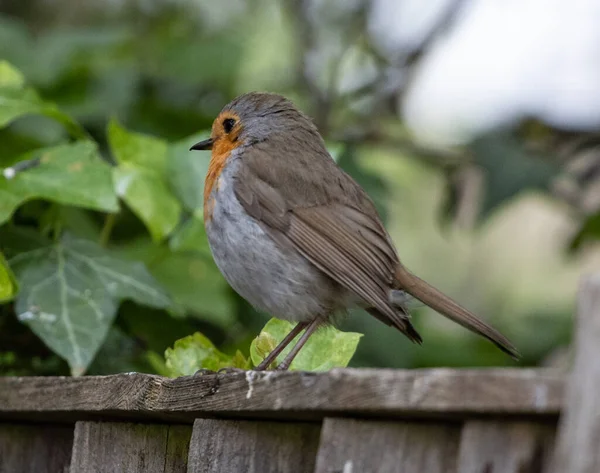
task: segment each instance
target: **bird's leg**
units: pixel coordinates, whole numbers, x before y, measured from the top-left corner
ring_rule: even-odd
[[[311,321],[308,325],[303,335],[282,362],[278,365],[276,369],[280,371],[284,371],[288,369],[292,362],[303,346],[318,327],[322,321],[318,317]]]
[[[275,347],[259,365],[254,369],[257,371],[263,371],[267,369],[275,360],[279,355],[293,340],[301,331],[310,324],[307,322],[299,322],[281,342]]]

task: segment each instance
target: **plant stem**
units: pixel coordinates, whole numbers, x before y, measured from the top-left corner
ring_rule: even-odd
[[[112,230],[116,222],[116,214],[110,213],[106,215],[103,227],[102,228],[99,240],[99,242],[102,247],[106,247],[110,238]]]
[[[59,241],[62,234],[62,228],[63,226],[61,221],[56,220],[52,226],[51,228],[52,234],[52,238],[54,242],[58,242]]]

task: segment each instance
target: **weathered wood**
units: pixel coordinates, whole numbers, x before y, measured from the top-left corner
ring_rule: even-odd
[[[192,430],[190,426],[139,424],[104,422],[78,422],[75,427],[73,450],[70,468],[71,473],[186,473],[188,448]]]
[[[575,357],[573,370],[568,380],[565,409],[559,428],[553,472],[558,473],[596,473],[600,471],[600,411],[600,272],[584,280],[579,292],[578,301],[578,315],[575,343]]]
[[[297,422],[285,423],[262,421],[243,421],[208,419],[196,419],[194,426],[189,456],[188,473],[313,473],[321,425]]]
[[[481,421],[470,421],[465,424],[462,432],[459,450],[457,473],[542,473],[549,462],[554,436],[554,426],[527,422]]]
[[[73,440],[73,428],[65,426],[33,425],[22,425],[0,424],[0,473],[63,473],[69,465]]]
[[[460,430],[460,423],[400,422],[371,421],[336,418],[326,418],[323,425],[315,473],[451,473],[455,472],[456,455]]]
[[[259,373],[253,372],[185,377],[174,379],[138,374],[126,374],[102,377],[58,378],[39,377],[25,378],[0,378],[0,419],[74,420],[95,418],[162,419],[190,423],[196,417],[211,415],[252,418],[273,417],[280,419],[319,419],[337,414],[391,417],[421,416],[518,415],[557,416],[561,407],[563,387],[562,375],[544,370],[510,369],[466,370],[434,369],[430,370],[338,369],[326,373],[272,372]]]

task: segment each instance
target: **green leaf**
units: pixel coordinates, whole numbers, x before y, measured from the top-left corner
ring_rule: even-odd
[[[211,134],[208,130],[186,138],[170,146],[168,153],[169,179],[171,187],[180,200],[191,215],[175,232],[170,241],[170,248],[175,251],[194,251],[209,255],[210,253],[203,220],[203,202],[204,182],[210,159],[210,153],[189,152],[192,145],[206,138]]]
[[[80,208],[65,205],[55,206],[55,219],[51,224],[58,223],[60,228],[72,234],[73,236],[95,241],[100,241],[102,234],[101,222],[90,212]],[[105,218],[105,220],[116,216],[108,214]]]
[[[173,253],[164,249],[163,256],[151,262],[148,266],[154,276],[171,294],[175,302],[180,308],[180,312],[191,310],[197,317],[211,322],[221,327],[229,327],[235,320],[233,305],[233,301],[229,292],[229,286],[223,278],[211,257],[207,257],[189,253]]]
[[[178,223],[180,214],[180,204],[170,193],[161,177],[153,171],[125,163],[114,169],[115,186],[118,194],[128,205],[132,210],[145,224],[154,240],[159,242],[172,232]]]
[[[163,308],[170,306],[170,299],[162,288],[152,277],[142,263],[121,259],[92,242],[65,235],[60,241],[54,242],[45,241],[37,234],[16,228],[3,235],[3,245],[9,258],[9,262],[22,285],[15,306],[18,318],[30,327],[53,351],[68,361],[74,375],[83,374],[103,342],[114,319],[119,303],[126,298],[148,306]]]
[[[28,60],[26,74],[33,81],[45,87],[51,86],[67,76],[74,75],[80,80],[89,68],[96,73],[100,72],[109,67],[123,64],[122,55],[115,54],[115,50],[135,34],[131,29],[121,25],[110,25],[98,27],[87,25],[79,28],[48,28],[36,33],[35,41],[32,41],[27,56]]]
[[[45,149],[23,155],[20,160],[39,159],[39,166],[17,173],[11,180],[0,176],[0,223],[7,221],[17,207],[26,201],[39,198],[70,205],[108,212],[118,212],[118,202],[112,184],[110,166],[99,157],[95,144],[88,142],[78,142]]]
[[[5,302],[12,299],[18,290],[18,283],[3,254],[0,252],[0,303]]]
[[[210,160],[210,152],[206,151],[189,151],[192,145],[209,137],[211,131],[203,131],[203,132],[193,135],[171,145],[168,151],[168,176],[170,184],[173,190],[188,211],[197,213],[201,212],[203,205],[204,182],[207,173]]]
[[[31,55],[31,40],[28,27],[25,22],[14,17],[9,17],[7,14],[0,16],[0,57],[6,59],[13,64],[17,64],[23,67],[26,63],[28,65],[32,62]]]
[[[250,360],[244,357],[242,353],[238,351],[234,356],[227,355],[219,351],[210,340],[200,333],[198,332],[176,341],[173,348],[168,348],[165,352],[166,366],[171,377],[188,376],[192,375],[201,369],[216,371],[222,368],[231,367],[243,369],[250,369]]]
[[[193,214],[189,219],[184,222],[175,232],[170,240],[169,245],[173,251],[192,251],[201,253],[210,257],[211,255],[202,217]]]
[[[43,141],[43,137],[37,136],[32,136],[23,134],[10,127],[8,128],[0,129],[0,143],[2,143],[0,158],[0,166],[8,166],[13,164],[18,161],[19,157],[25,153],[47,145],[48,142]]]
[[[193,34],[182,34],[182,30],[159,28],[161,29],[144,37],[144,50],[152,51],[152,54],[147,54],[146,69],[150,75],[166,79],[170,82],[176,81],[191,84],[205,84],[217,90],[231,90],[232,85],[239,77],[239,63],[245,56],[245,43],[239,41],[239,36],[231,34],[229,29],[219,29],[210,33],[194,28]],[[218,67],[207,67],[208,64],[218,64]]]
[[[25,84],[25,79],[22,73],[13,67],[6,61],[0,61],[0,88],[13,88],[17,89],[22,88]]]
[[[481,166],[485,172],[486,184],[485,197],[479,217],[483,219],[499,206],[519,193],[528,190],[546,190],[552,179],[560,172],[560,166],[548,159],[544,159],[540,156],[526,150],[512,135],[498,132],[481,137],[472,144],[472,150],[475,157],[475,162]]]
[[[208,321],[222,328],[230,327],[235,321],[234,301],[231,295],[229,286],[214,263],[211,255],[192,252],[174,252],[164,245],[156,245],[148,239],[138,239],[120,248],[120,252],[132,259],[144,261],[152,274],[162,286],[166,288],[172,297],[174,302],[173,310],[180,314],[190,313],[197,318]]]
[[[114,119],[108,126],[108,139],[117,164],[113,174],[117,193],[147,227],[154,241],[161,241],[174,230],[179,221],[181,212],[181,205],[168,188],[166,176],[167,163],[166,159],[167,145],[164,141],[152,137],[130,132],[121,127]]]
[[[108,125],[108,136],[115,160],[120,164],[127,163],[138,167],[147,168],[154,171],[161,176],[165,175],[167,163],[166,159],[167,143],[160,139],[150,136],[129,131],[122,127],[114,118]]]
[[[142,346],[147,350],[161,354],[159,358],[163,359],[162,355],[167,348],[173,345],[175,341],[188,335],[194,332],[198,329],[197,322],[190,318],[176,317],[161,309],[152,309],[135,304],[125,303],[119,310],[119,325],[127,331],[127,333],[134,334],[138,344]]]
[[[346,150],[346,145],[342,143],[338,142],[326,142],[326,146],[327,150],[330,154],[334,160],[334,161],[339,162],[340,158],[342,158]]]
[[[294,360],[290,366],[290,370],[315,371],[325,371],[337,367],[346,367],[350,361],[355,352],[362,334],[340,331],[331,326],[326,326],[321,328],[311,336]],[[250,355],[253,363],[256,367],[285,337],[295,325],[289,322],[272,318],[265,326],[261,332],[253,341],[250,348]],[[277,358],[276,363],[281,363],[285,357],[302,335],[298,335]]]
[[[107,375],[116,373],[131,372],[148,372],[151,367],[145,360],[145,353],[137,340],[129,336],[117,327],[113,325],[109,330],[107,335],[99,351],[87,370],[89,375]]]
[[[600,213],[597,213],[586,218],[581,226],[579,230],[572,240],[570,244],[570,250],[576,250],[581,247],[582,244],[588,241],[595,240],[600,240]]]
[[[150,371],[161,376],[167,377],[171,376],[171,370],[168,369],[163,355],[150,350],[145,353],[145,360],[150,367]]]
[[[60,110],[55,104],[42,100],[33,89],[25,87],[24,79],[21,73],[5,61],[0,61],[0,127],[4,127],[13,121],[19,118],[27,115],[38,114],[46,116],[55,120],[62,124],[72,136],[80,139],[84,139],[88,138],[87,132],[75,121],[71,117]]]

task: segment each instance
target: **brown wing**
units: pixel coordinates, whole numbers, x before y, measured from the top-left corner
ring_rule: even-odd
[[[355,293],[377,312],[382,320],[397,327],[414,341],[420,341],[420,337],[408,321],[406,314],[391,304],[389,298],[398,258],[387,232],[380,221],[372,202],[360,187],[332,161],[323,149],[291,149],[283,143],[280,147],[271,141],[268,145],[260,143],[245,151],[235,185],[236,196],[249,214],[261,222],[269,233],[284,244],[291,244],[318,268],[345,288]],[[279,149],[280,153],[275,157],[267,149]],[[317,158],[313,155],[317,152],[323,155]]]

